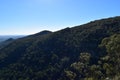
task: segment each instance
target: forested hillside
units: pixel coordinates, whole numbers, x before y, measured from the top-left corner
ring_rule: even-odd
[[[4,47],[10,43],[14,40],[20,38],[25,37],[25,35],[0,35],[0,49]]]
[[[0,49],[11,43],[14,39],[12,38],[10,38],[4,41],[1,41],[0,44]]]
[[[0,50],[0,80],[103,80],[111,78],[109,79],[119,80],[120,78],[120,69],[119,71],[120,65],[120,17],[115,17],[113,18],[103,19],[90,22],[86,24],[78,26],[76,26],[72,28],[68,28],[58,31],[55,32],[45,31],[32,35],[22,38],[15,40]]]

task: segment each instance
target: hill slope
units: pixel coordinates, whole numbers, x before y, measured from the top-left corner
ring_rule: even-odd
[[[69,67],[73,62],[77,60],[80,53],[83,52],[87,52],[91,54],[93,58],[91,64],[93,64],[97,63],[97,59],[105,54],[105,52],[98,47],[98,46],[105,37],[108,37],[114,34],[116,34],[120,33],[120,17],[113,17],[115,18],[111,18],[94,21],[91,22],[83,25],[72,27],[74,28],[68,28],[55,32],[49,32],[46,34],[37,33],[37,34],[22,38],[14,41],[2,49],[0,51],[0,79],[7,80],[7,79],[16,80],[20,79],[25,80],[33,79],[34,80],[60,80],[58,79],[64,80],[64,70],[69,68]]]
[[[0,49],[4,47],[10,43],[15,39],[12,38],[10,38],[6,40],[1,42],[0,43]]]

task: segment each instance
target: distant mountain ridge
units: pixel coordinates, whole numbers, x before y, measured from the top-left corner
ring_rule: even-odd
[[[0,35],[0,49],[4,47],[10,43],[14,40],[20,38],[25,37],[25,35]]]
[[[24,80],[28,79],[39,80],[67,80],[65,75],[64,71],[67,70],[74,61],[78,60],[78,56],[83,52],[87,52],[91,54],[92,56],[92,60],[91,64],[96,64],[99,57],[105,55],[103,54],[107,54],[99,47],[98,47],[103,39],[112,35],[116,34],[120,34],[120,17],[114,17],[112,18],[104,19],[93,21],[83,25],[72,27],[74,28],[67,28],[54,32],[49,31],[45,31],[32,35],[28,36],[15,40],[11,43],[5,47],[0,50],[0,79],[6,80],[8,79],[12,79],[16,80],[20,79]]]
[[[3,41],[4,41],[10,38],[16,39],[19,38],[26,36],[24,35],[0,35],[0,42]]]
[[[51,31],[45,30],[43,31],[42,31],[38,33],[34,34],[37,35],[45,35],[53,32]]]

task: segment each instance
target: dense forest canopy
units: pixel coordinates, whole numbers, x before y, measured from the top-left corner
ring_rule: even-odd
[[[120,69],[119,71],[120,65],[120,17],[114,17],[112,18],[104,19],[93,21],[83,25],[72,27],[74,28],[66,28],[62,30],[54,32],[46,31],[41,32],[34,35],[32,35],[22,38],[14,40],[0,49],[0,80],[107,80],[105,79],[119,80],[120,78]]]

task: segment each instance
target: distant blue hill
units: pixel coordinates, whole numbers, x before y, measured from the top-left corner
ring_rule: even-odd
[[[10,38],[14,39],[21,38],[27,35],[0,35],[0,42],[2,42]]]

